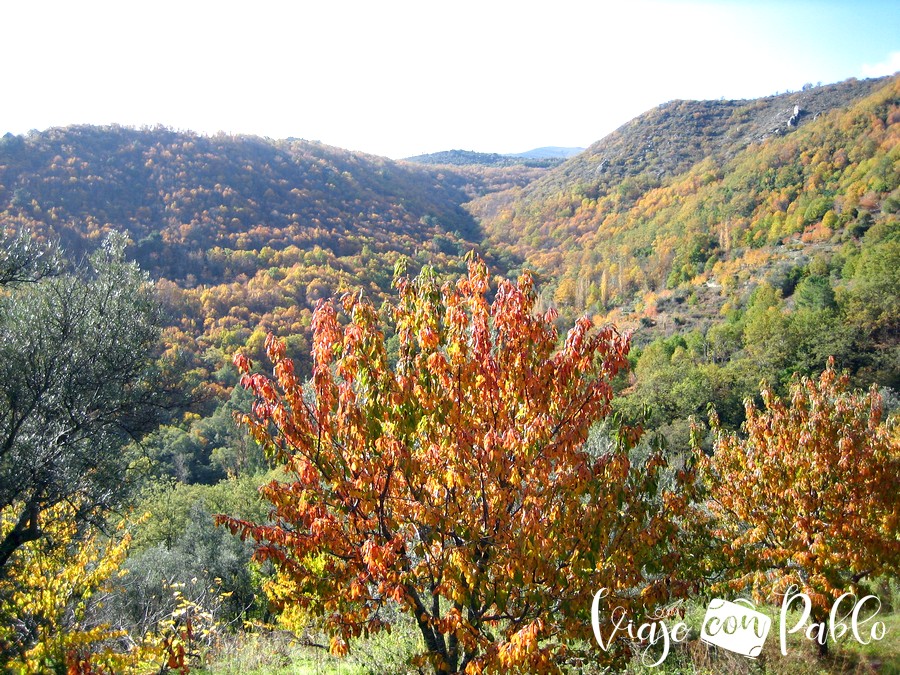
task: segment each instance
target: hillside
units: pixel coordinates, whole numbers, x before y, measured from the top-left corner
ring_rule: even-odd
[[[870,94],[762,138],[766,125],[700,125],[701,115],[687,114],[688,126],[670,127],[673,111],[728,110],[724,104],[690,103],[663,106],[522,189],[489,195],[470,204],[487,236],[488,247],[543,272],[542,306],[556,306],[568,320],[586,311],[599,324],[607,322],[635,331],[634,373],[618,405],[626,416],[662,433],[672,447],[685,447],[691,418],[703,419],[713,404],[726,424],[737,427],[743,419],[743,399],[754,394],[763,379],[785,388],[793,374],[821,372],[830,357],[850,372],[855,385],[900,387],[900,113],[900,77],[867,84]],[[630,155],[640,138],[662,138],[662,128],[678,141],[665,152]],[[619,178],[607,164],[593,183],[582,182],[589,157],[621,157],[613,166],[629,174]],[[824,89],[856,97],[859,82]],[[773,101],[765,100],[748,108],[772,111]],[[801,92],[809,101],[822,100],[823,92]],[[697,126],[689,139],[683,138],[692,123]]]
[[[129,252],[156,279],[173,325],[170,340],[193,360],[211,346],[228,353],[255,334],[257,352],[267,329],[298,336],[296,355],[301,356],[312,309],[319,299],[357,288],[377,298],[389,294],[394,267],[401,258],[411,261],[413,270],[427,261],[442,269],[461,269],[463,254],[479,248],[483,237],[474,219],[461,205],[487,191],[521,186],[533,178],[528,169],[474,169],[460,171],[403,163],[305,141],[276,141],[254,137],[206,136],[169,130],[79,126],[0,138],[0,215],[7,228],[26,228],[59,243],[74,260],[96,247],[108,230],[124,230],[133,242]],[[211,362],[198,372],[207,373],[219,366]]]
[[[718,261],[725,276],[728,264],[759,248],[771,254],[793,236],[827,241],[836,233],[883,220],[892,222],[896,183],[896,108],[898,79],[861,82],[855,81],[740,105],[735,102],[684,102],[664,105],[637,119],[573,159],[525,187],[488,195],[470,204],[493,247],[508,249],[555,278],[575,282],[577,298],[564,289],[556,299],[583,309],[630,305],[639,294],[675,287],[713,269]],[[801,122],[789,128],[776,125],[795,101],[803,102]],[[827,104],[836,107],[821,114],[811,112]],[[736,123],[735,110],[748,117]],[[852,106],[840,107],[847,100],[856,101]],[[866,91],[875,91],[867,97],[856,98]],[[605,274],[605,291],[599,290]]]
[[[172,322],[167,339],[194,370],[197,383],[209,378],[238,346],[259,357],[267,330],[291,336],[290,353],[305,360],[311,310],[319,299],[358,289],[379,300],[388,296],[394,267],[402,259],[451,272],[463,269],[462,254],[476,248],[498,274],[510,275],[527,266],[540,272],[541,307],[556,306],[564,323],[582,312],[637,330],[634,343],[642,348],[658,340],[694,333],[703,345],[696,362],[747,358],[760,334],[744,336],[744,317],[761,282],[776,288],[785,318],[798,303],[793,291],[814,276],[832,315],[816,319],[855,325],[858,354],[843,353],[861,382],[897,383],[897,319],[889,304],[899,295],[877,271],[892,262],[898,210],[898,79],[847,82],[754,101],[671,102],[645,114],[556,168],[431,165],[393,161],[306,142],[223,136],[207,137],[161,129],[75,127],[0,139],[0,208],[7,227],[23,226],[61,240],[68,253],[82,255],[110,228],[124,229],[133,241],[132,252],[155,279]],[[800,365],[810,372],[843,347],[831,345],[807,355],[783,354],[771,372],[783,382]],[[712,349],[709,336],[730,321],[734,332],[730,346]],[[758,368],[731,391],[752,391]]]
[[[888,78],[864,80],[852,80],[791,93],[748,100],[689,101],[676,100],[663,104],[637,117],[548,173],[523,190],[523,199],[547,199],[561,190],[577,189],[592,197],[630,177],[642,176],[644,182],[652,183],[688,170],[699,161],[708,158],[720,162],[726,161],[752,143],[759,143],[773,136],[785,135],[809,123],[828,110],[845,108],[883,85]],[[796,107],[800,112],[790,125]]]
[[[0,212],[6,218],[27,218],[61,239],[67,249],[78,252],[110,227],[124,228],[135,243],[138,261],[155,275],[185,283],[215,283],[248,270],[232,262],[236,252],[321,247],[340,257],[358,255],[365,247],[373,253],[414,255],[428,241],[455,254],[481,239],[474,219],[459,206],[471,196],[462,177],[313,143],[224,136],[206,137],[159,128],[140,131],[118,127],[70,127],[22,137],[6,136],[0,142]]]

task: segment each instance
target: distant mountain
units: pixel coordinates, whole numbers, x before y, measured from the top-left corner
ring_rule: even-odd
[[[182,281],[189,276],[196,282],[217,282],[246,268],[246,259],[233,252],[279,250],[292,246],[307,250],[317,246],[347,257],[366,249],[374,253],[415,255],[424,243],[439,239],[455,254],[475,245],[480,240],[473,218],[460,206],[472,196],[470,178],[306,141],[272,141],[254,137],[235,137],[222,134],[210,137],[172,131],[164,128],[137,130],[122,127],[69,127],[0,139],[0,213],[7,218],[22,218],[61,239],[67,249],[75,253],[93,245],[104,230],[123,228],[133,240],[138,261],[156,276]],[[226,261],[244,259],[245,263],[238,266]]]
[[[567,159],[584,151],[584,148],[563,147],[553,146],[547,146],[533,149],[525,152],[506,155],[512,157],[518,157],[534,159]]]
[[[524,166],[538,168],[550,168],[557,165],[582,149],[548,147],[532,150],[524,153],[512,154],[487,153],[462,150],[455,150],[443,151],[406,158],[404,161],[430,165],[503,167]]]
[[[460,166],[477,165],[503,167],[523,163],[513,158],[496,153],[487,153],[463,150],[448,150],[405,158],[405,161],[419,164],[434,165],[445,165]]]
[[[486,190],[520,184],[519,179],[403,163],[310,142],[280,141],[220,134],[210,137],[169,130],[79,126],[0,138],[0,227],[26,229],[59,242],[74,260],[96,247],[110,229],[125,231],[133,243],[128,251],[155,280],[172,325],[167,338],[205,379],[219,366],[206,361],[202,354],[225,354],[246,343],[258,358],[268,329],[293,338],[293,356],[308,360],[307,332],[317,300],[361,290],[377,302],[391,294],[394,267],[404,259],[413,273],[426,262],[444,271],[464,269],[464,254],[479,249],[482,236],[474,219],[461,205]],[[495,269],[502,267],[488,252],[482,251]]]
[[[532,199],[552,195],[568,186],[578,185],[593,193],[611,188],[626,178],[642,175],[654,181],[686,171],[703,159],[726,161],[752,143],[760,143],[769,138],[788,134],[830,110],[844,108],[884,85],[890,78],[862,80],[855,79],[796,92],[750,100],[669,101],[637,117],[547,173],[528,187],[526,192]]]

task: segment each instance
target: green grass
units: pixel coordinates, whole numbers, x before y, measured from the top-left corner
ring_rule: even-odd
[[[894,613],[880,618],[886,624],[886,633],[884,639],[878,642],[873,642],[868,645],[861,645],[854,640],[844,641],[840,648],[849,656],[856,659],[859,663],[868,664],[884,675],[900,675],[900,614]]]
[[[269,634],[249,633],[239,634],[221,643],[211,655],[210,663],[203,668],[191,672],[205,675],[363,675],[369,671],[351,660],[333,657],[324,649],[300,645],[287,634],[275,632]]]
[[[366,675],[414,673],[419,671],[408,666],[409,658],[423,650],[422,640],[414,623],[400,619],[389,633],[385,632],[352,641],[349,655],[345,658],[332,657],[326,649],[300,644],[291,634],[284,631],[241,633],[221,642],[211,654],[208,666],[197,672],[210,675]],[[313,635],[312,640],[319,644],[328,645],[328,639],[322,635]]]

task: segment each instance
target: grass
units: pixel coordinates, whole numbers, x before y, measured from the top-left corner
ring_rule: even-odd
[[[332,657],[326,650],[300,645],[285,633],[243,633],[220,643],[211,655],[210,663],[206,667],[191,672],[206,675],[363,675],[369,670],[349,660]]]
[[[673,646],[667,658],[659,667],[644,667],[636,657],[623,672],[635,675],[900,675],[900,613],[879,614],[878,619],[885,623],[886,633],[883,640],[862,646],[847,633],[837,644],[829,643],[830,653],[825,659],[819,657],[816,644],[799,632],[787,636],[787,655],[780,654],[778,608],[759,608],[772,618],[772,625],[762,653],[758,659],[753,660],[707,645],[698,638],[705,613],[705,605],[689,605],[684,621],[692,628],[690,640]],[[349,657],[342,659],[332,657],[323,649],[300,645],[287,633],[244,633],[223,642],[216,651],[210,664],[197,672],[206,675],[334,675],[395,674],[420,672],[408,665],[408,658],[423,648],[413,625],[405,626],[401,622],[391,634],[383,633],[367,639],[354,641]],[[800,615],[790,612],[787,625],[791,627]],[[598,666],[590,672],[609,672]]]
[[[408,665],[409,658],[423,650],[422,639],[413,623],[401,620],[395,623],[390,633],[385,632],[352,641],[350,654],[345,658],[332,657],[326,649],[298,643],[292,634],[284,631],[241,633],[221,642],[210,656],[210,661],[204,669],[191,671],[208,675],[373,675],[382,673],[394,675],[419,672]],[[315,643],[328,644],[326,636],[312,636]]]
[[[700,640],[698,632],[705,614],[705,607],[695,606],[688,610],[685,620],[692,629],[691,640],[676,646],[662,665],[655,668],[648,668],[635,659],[625,671],[631,675],[752,675],[861,675],[865,674],[900,675],[900,613],[879,614],[877,618],[885,623],[886,632],[883,640],[863,646],[847,633],[836,644],[829,641],[829,655],[824,658],[819,656],[817,644],[806,638],[802,630],[786,636],[786,655],[781,654],[779,634],[779,611],[774,608],[758,608],[772,618],[772,625],[761,655],[756,659],[750,659],[708,645]],[[786,622],[789,629],[800,618],[798,613],[790,612]],[[861,629],[860,633],[865,637],[868,632]]]
[[[873,642],[868,645],[861,645],[854,640],[844,642],[843,647],[847,654],[856,658],[859,663],[867,664],[880,673],[887,675],[900,675],[900,614],[894,613],[881,618],[886,626],[886,633],[884,639],[878,642]]]

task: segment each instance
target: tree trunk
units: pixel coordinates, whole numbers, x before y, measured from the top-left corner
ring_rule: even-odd
[[[4,569],[7,562],[16,550],[25,543],[37,540],[41,535],[38,522],[39,510],[37,503],[29,502],[23,510],[18,520],[12,529],[0,543],[0,577],[4,576]]]
[[[435,659],[435,675],[451,675],[456,672],[456,663],[451,663],[448,653],[446,643],[442,635],[429,625],[428,620],[430,614],[422,602],[416,589],[409,585],[405,587],[407,592],[413,601],[416,622],[419,628],[430,656]]]

